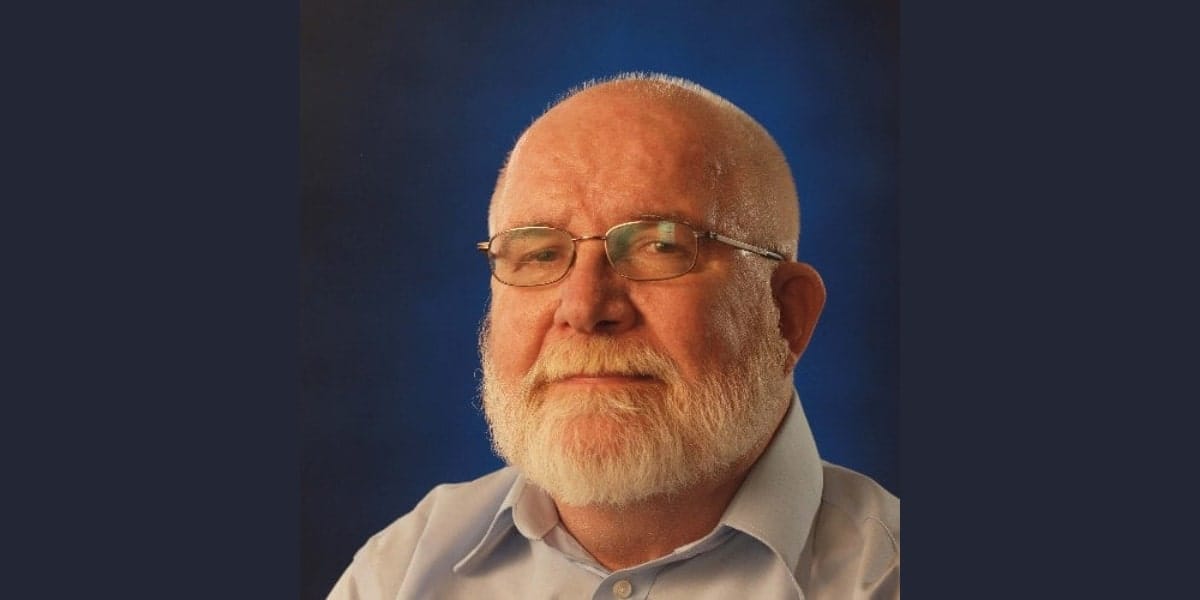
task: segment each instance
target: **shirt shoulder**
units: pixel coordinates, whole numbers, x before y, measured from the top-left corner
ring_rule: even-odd
[[[832,505],[855,517],[866,528],[882,528],[898,552],[900,531],[900,500],[872,479],[862,474],[847,468],[823,461],[823,474],[824,486],[822,496],[822,503]]]
[[[368,539],[357,552],[329,595],[329,600],[360,600],[394,598],[403,584],[413,564],[420,564],[422,569],[435,565],[450,567],[471,549],[471,545],[482,538],[517,477],[515,469],[506,467],[469,482],[441,484],[435,487],[411,510]]]
[[[824,571],[822,579],[852,582],[852,598],[893,598],[899,595],[900,535],[900,500],[869,477],[841,466],[823,462],[823,491],[812,548],[816,567]]]

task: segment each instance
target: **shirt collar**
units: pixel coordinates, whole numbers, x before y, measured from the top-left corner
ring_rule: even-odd
[[[794,394],[791,406],[774,438],[752,468],[722,517],[721,523],[750,535],[768,547],[782,559],[792,572],[796,571],[802,551],[811,531],[822,495],[823,482],[822,467],[813,436],[798,397]]]
[[[514,527],[528,539],[542,539],[558,522],[558,515],[551,498],[537,487],[527,482],[522,473],[518,474],[508,493],[497,509],[485,534],[470,552],[469,552],[452,568],[455,573],[472,568],[487,557],[500,543]]]
[[[821,463],[807,419],[794,392],[792,403],[776,435],[752,468],[722,517],[721,524],[750,535],[771,549],[795,573],[804,544],[809,536],[821,497],[823,483]],[[528,539],[541,539],[558,524],[558,514],[550,497],[519,474],[495,514],[484,536],[453,568],[456,573],[473,567],[485,559],[514,527]]]

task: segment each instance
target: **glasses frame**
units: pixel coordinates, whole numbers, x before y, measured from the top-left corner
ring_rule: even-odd
[[[638,223],[671,223],[685,226],[692,231],[699,247],[699,241],[703,239],[716,241],[776,261],[786,260],[782,254],[709,230],[703,231],[688,222],[669,219],[644,218],[617,224],[611,227],[602,235],[578,236],[564,229],[541,225],[517,227],[498,232],[486,241],[476,243],[476,249],[487,255],[490,270],[493,277],[502,284],[514,287],[537,287],[554,284],[564,279],[571,271],[578,255],[578,243],[582,241],[604,241],[605,257],[616,273],[623,278],[633,281],[662,281],[682,276],[692,271],[698,259],[699,251],[695,253],[688,268],[677,275],[657,278],[637,279],[624,275],[617,269],[607,246],[607,240],[615,229]],[[496,275],[494,261],[490,251],[491,245],[497,237],[513,232],[528,229],[546,229],[559,231],[568,235],[572,243],[572,255],[569,263],[563,274],[554,280],[536,284],[519,285],[503,281]]]

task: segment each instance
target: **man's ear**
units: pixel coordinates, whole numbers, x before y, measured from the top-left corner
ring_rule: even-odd
[[[780,311],[779,329],[789,348],[789,361],[785,368],[790,371],[799,360],[809,342],[826,299],[825,287],[819,273],[809,264],[791,261],[784,261],[775,269],[771,282],[773,294]]]

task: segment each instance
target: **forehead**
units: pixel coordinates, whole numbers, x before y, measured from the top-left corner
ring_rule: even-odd
[[[722,174],[729,169],[719,134],[705,120],[675,106],[650,105],[626,98],[595,100],[557,108],[535,123],[513,149],[503,180],[494,197],[490,225],[494,232],[516,226],[538,223],[565,227],[583,222],[589,226],[604,226],[646,215],[673,217],[700,225],[709,223],[715,218],[719,199],[728,193]]]

